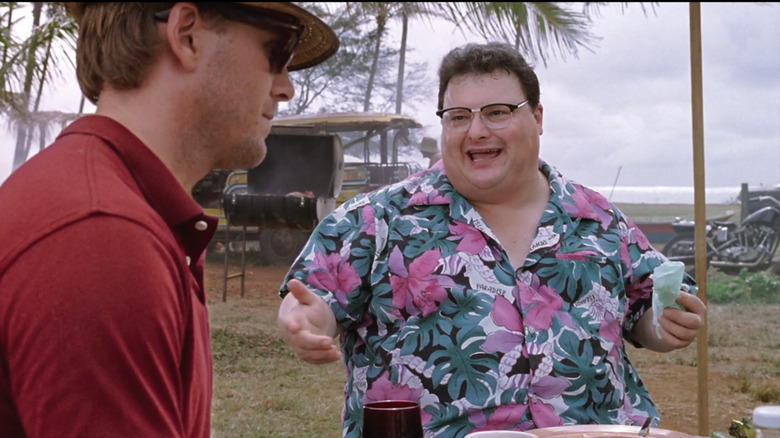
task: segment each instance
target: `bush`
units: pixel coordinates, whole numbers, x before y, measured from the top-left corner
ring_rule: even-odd
[[[744,269],[738,276],[712,276],[713,280],[709,280],[710,276],[708,276],[708,300],[712,302],[721,304],[739,302],[768,303],[780,303],[780,278],[766,271],[751,273]]]
[[[755,301],[765,303],[780,303],[780,279],[769,274],[767,271],[756,273],[755,274],[747,275],[743,272],[745,282],[748,287],[751,298]],[[743,278],[742,273],[739,278]]]

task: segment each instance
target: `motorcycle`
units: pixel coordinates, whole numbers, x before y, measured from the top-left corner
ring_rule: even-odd
[[[751,272],[761,271],[770,268],[780,242],[780,201],[771,196],[752,197],[750,201],[758,201],[763,207],[757,209],[745,217],[739,224],[732,221],[710,221],[706,226],[707,265],[715,268],[727,274],[736,275],[744,268]],[[687,271],[691,274],[695,259],[694,221],[680,218],[671,223],[676,234],[664,246],[662,253],[670,259],[685,263]]]

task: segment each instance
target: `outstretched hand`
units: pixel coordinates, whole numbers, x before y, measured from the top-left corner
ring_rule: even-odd
[[[298,356],[307,362],[314,364],[327,363],[340,360],[341,354],[333,340],[337,333],[337,322],[330,308],[324,300],[298,280],[293,279],[288,282],[289,294],[284,298],[279,310],[278,319],[278,326],[285,341],[295,352]]]

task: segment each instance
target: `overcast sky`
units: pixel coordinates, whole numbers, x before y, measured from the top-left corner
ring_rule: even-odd
[[[689,7],[687,3],[663,3],[645,14],[635,3],[622,12],[619,4],[603,7],[592,32],[602,38],[593,52],[581,51],[578,57],[555,58],[548,61],[548,67],[536,63],[545,113],[541,155],[570,178],[590,186],[611,186],[617,180],[617,186],[694,186],[693,169]],[[705,180],[707,187],[766,186],[780,185],[780,4],[703,3],[701,9],[704,108]],[[428,107],[409,113],[425,125],[427,134],[438,138],[440,133],[439,119],[434,115],[437,97],[436,72],[440,59],[451,49],[468,41],[483,41],[476,37],[465,37],[448,25],[438,26],[434,32],[426,22],[412,22],[410,43],[415,49],[411,58],[429,60],[432,84]],[[79,104],[79,91],[73,80],[60,83],[47,99],[45,109],[76,112]],[[7,134],[2,132],[0,150],[0,182],[10,173],[14,143]]]
[[[693,186],[693,167],[689,7],[687,3],[663,3],[645,16],[638,5],[632,4],[623,12],[618,4],[602,8],[592,32],[602,38],[594,52],[582,51],[577,58],[553,59],[546,68],[537,62],[536,70],[541,84],[541,101],[545,109],[541,156],[570,177],[589,186],[611,186],[618,177],[617,185],[640,186]],[[704,113],[705,179],[707,187],[750,185],[774,185],[780,183],[780,4],[703,3],[701,7]],[[467,41],[458,31],[440,30],[432,34],[427,25],[415,25],[411,42],[424,41],[430,45],[423,50],[427,59],[440,60],[448,50]],[[417,115],[431,135],[439,136],[438,118],[434,115],[437,90],[432,90],[430,111]]]

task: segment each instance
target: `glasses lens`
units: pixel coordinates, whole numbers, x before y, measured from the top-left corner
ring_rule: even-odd
[[[281,38],[277,43],[273,45],[269,52],[269,58],[270,68],[272,73],[281,73],[289,64],[294,56],[294,52],[298,45],[300,40],[299,34],[297,33],[290,32],[287,38]]]
[[[474,113],[466,109],[457,108],[446,111],[442,116],[442,120],[445,126],[454,130],[462,130],[467,129],[471,122]]]
[[[481,113],[482,119],[489,128],[500,128],[507,124],[512,117],[512,112],[509,106],[502,104],[496,104],[487,106],[481,109]]]
[[[275,14],[268,10],[259,10],[255,8],[238,5],[231,5],[224,3],[220,3],[217,11],[227,19],[244,23],[267,30],[278,32],[279,36],[278,42],[274,43],[269,51],[269,59],[271,73],[281,73],[289,64],[300,41],[304,28],[294,17]]]

